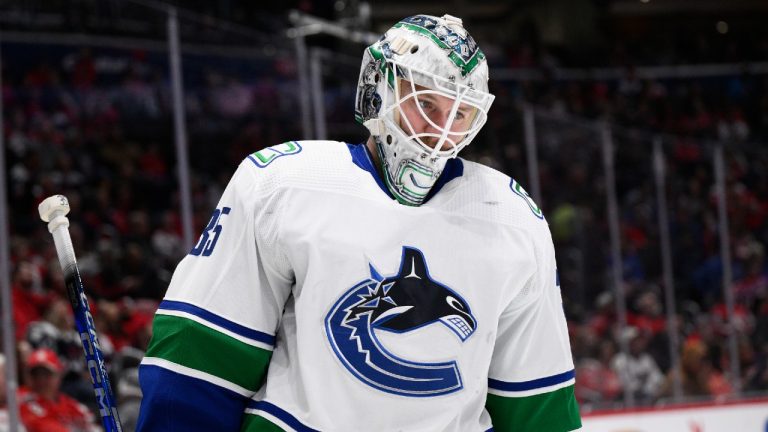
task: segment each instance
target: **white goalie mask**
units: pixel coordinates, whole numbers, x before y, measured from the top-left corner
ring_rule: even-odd
[[[378,41],[365,50],[356,94],[356,119],[368,128],[375,141],[387,187],[400,203],[411,205],[421,205],[442,172],[448,159],[456,157],[461,149],[468,145],[485,123],[494,96],[488,92],[488,67],[483,53],[463,27],[460,19],[447,15],[440,17],[417,15],[399,21]]]

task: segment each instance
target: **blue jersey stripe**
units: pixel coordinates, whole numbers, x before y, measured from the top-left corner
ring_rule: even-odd
[[[248,408],[260,410],[276,417],[292,428],[300,432],[319,432],[316,430],[308,427],[303,424],[291,414],[279,407],[267,401],[258,401],[251,400],[248,405]]]
[[[204,320],[230,331],[243,337],[269,344],[274,346],[275,342],[275,336],[240,325],[210,312],[197,306],[184,302],[168,300],[163,300],[158,309],[179,311],[191,314]]]
[[[575,377],[575,370],[571,370],[566,372],[550,376],[522,382],[507,382],[499,380],[491,379],[488,380],[488,387],[494,389],[504,391],[521,391],[532,390],[551,386],[565,382]]]
[[[199,379],[187,376],[153,365],[140,365],[139,370],[139,379],[143,395],[136,432],[172,431],[205,431],[238,432],[242,423],[243,412],[249,399],[229,390]]]

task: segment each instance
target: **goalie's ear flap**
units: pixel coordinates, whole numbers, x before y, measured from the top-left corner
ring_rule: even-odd
[[[413,277],[421,279],[427,279],[427,267],[422,253],[418,249],[407,247],[403,247],[403,256],[400,277],[404,278]]]

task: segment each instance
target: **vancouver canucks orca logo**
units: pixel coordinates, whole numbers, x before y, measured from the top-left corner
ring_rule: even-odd
[[[423,254],[417,249],[404,246],[399,274],[389,277],[382,277],[373,265],[369,263],[371,276],[352,287],[337,301],[326,316],[325,323],[327,335],[336,354],[347,369],[356,377],[365,383],[379,390],[405,396],[423,397],[447,394],[460,390],[463,386],[458,366],[455,361],[436,363],[420,363],[401,358],[389,352],[379,341],[374,330],[404,333],[432,324],[441,323],[449,329],[463,342],[473,334],[477,324],[468,304],[454,291],[431,278]]]

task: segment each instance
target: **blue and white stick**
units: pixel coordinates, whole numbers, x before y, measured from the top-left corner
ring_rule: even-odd
[[[74,313],[75,325],[83,345],[86,361],[103,424],[106,432],[121,432],[122,428],[117,410],[116,401],[111,388],[92,316],[77,265],[74,250],[68,229],[69,221],[66,216],[70,210],[67,198],[62,195],[54,195],[44,200],[38,208],[41,219],[48,224],[48,230],[52,234],[60,264],[64,274],[67,293]]]

